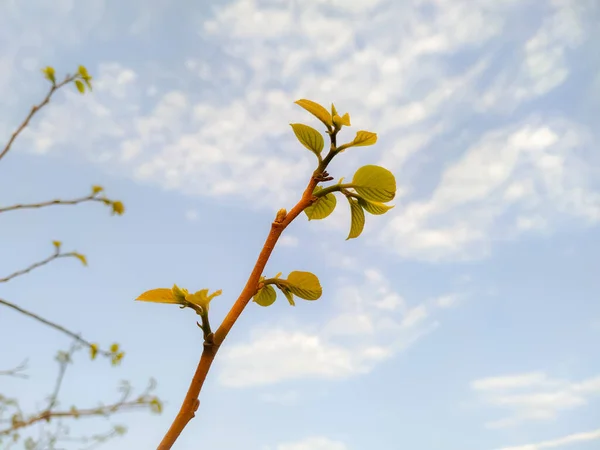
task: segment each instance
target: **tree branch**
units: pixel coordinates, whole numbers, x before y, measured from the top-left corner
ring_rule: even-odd
[[[24,360],[24,361],[14,368],[0,371],[0,376],[11,376],[19,378],[27,378],[26,374],[22,373],[27,367],[27,360]]]
[[[280,220],[279,213],[277,218],[271,225],[271,229],[245,286],[234,304],[210,340],[205,340],[201,357],[179,412],[156,450],[170,450],[190,420],[194,418],[200,402],[198,398],[204,382],[220,346],[252,297],[257,292],[259,280],[279,238],[287,226],[308,207],[318,199],[313,195],[314,190],[318,183],[330,178],[325,170],[337,152],[336,147],[337,130],[330,132],[331,146],[330,151],[320,163],[314,172],[301,198],[295,206]]]
[[[59,89],[65,85],[75,80],[79,76],[75,75],[71,76],[67,75],[63,81],[57,84],[53,84],[49,91],[41,103],[33,106],[30,111],[28,115],[11,136],[8,142],[5,146],[0,153],[0,160],[8,153],[12,145],[21,132],[27,127],[30,121],[36,113],[46,105],[48,104],[53,94]]]
[[[39,208],[56,205],[73,205],[86,202],[93,201],[105,203],[111,203],[111,201],[105,198],[95,196],[98,194],[94,193],[87,196],[74,199],[68,200],[57,199],[49,201],[31,204],[18,204],[6,207],[0,208],[0,213],[14,210],[23,209],[32,209]]]
[[[91,348],[96,346],[90,342],[86,340],[76,333],[69,330],[36,314],[26,310],[4,299],[0,298],[0,304],[4,305],[17,311],[40,322],[45,324],[71,337],[81,344],[87,347]],[[99,349],[96,351],[104,356],[113,356],[113,353],[102,349]]]
[[[45,265],[55,260],[60,258],[71,257],[75,257],[81,260],[81,255],[75,252],[64,253],[60,253],[59,248],[56,248],[55,252],[50,256],[45,259],[38,262],[32,264],[26,268],[15,272],[3,278],[0,278],[0,283],[4,283],[9,281],[14,278],[28,273],[35,269]]]

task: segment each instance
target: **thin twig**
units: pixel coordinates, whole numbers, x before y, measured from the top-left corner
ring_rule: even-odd
[[[68,74],[63,81],[57,84],[53,84],[46,96],[41,103],[33,106],[30,111],[28,115],[25,119],[11,136],[8,142],[0,153],[0,160],[6,155],[11,148],[12,144],[19,135],[28,125],[33,116],[43,107],[48,104],[53,94],[59,89],[65,85],[73,81],[77,78],[77,75],[70,76]]]
[[[4,305],[13,309],[21,313],[55,329],[73,338],[80,343],[90,348],[94,345],[90,342],[86,340],[79,335],[67,329],[36,314],[26,310],[4,299],[0,298],[0,304]],[[107,356],[112,356],[113,354],[107,350],[98,349],[98,353]]]
[[[38,262],[32,264],[28,267],[24,269],[15,272],[3,278],[0,278],[0,283],[4,283],[9,281],[14,278],[28,273],[35,269],[45,265],[55,260],[60,258],[71,257],[75,257],[76,253],[72,252],[66,253],[62,253],[57,249],[53,254],[45,259]]]
[[[96,193],[94,193],[87,196],[69,200],[65,200],[57,199],[49,201],[37,203],[29,204],[18,204],[0,208],[0,213],[14,210],[29,209],[40,208],[49,206],[60,205],[73,205],[85,202],[92,201],[106,203],[108,200],[102,197],[98,197]]]
[[[141,402],[136,400],[125,402],[117,402],[113,404],[92,408],[47,412],[46,411],[38,415],[32,417],[25,421],[15,423],[11,428],[0,430],[0,436],[4,436],[18,430],[32,425],[41,421],[49,421],[58,418],[76,418],[90,416],[105,416],[105,415],[143,407],[148,407],[148,402]]]
[[[0,371],[0,376],[11,376],[19,378],[25,378],[29,377],[26,374],[22,373],[27,367],[27,359],[26,359],[16,367],[12,369],[4,370]]]

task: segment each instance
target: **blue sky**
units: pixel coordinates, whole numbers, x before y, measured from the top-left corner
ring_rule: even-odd
[[[251,303],[224,343],[202,394],[200,412],[176,444],[177,449],[320,450],[400,449],[487,450],[597,449],[600,445],[600,316],[598,268],[600,208],[600,54],[593,50],[600,38],[600,8],[595,0],[348,0],[169,2],[163,1],[5,2],[0,7],[0,133],[4,140],[48,88],[38,69],[50,63],[60,75],[84,63],[95,77],[94,93],[83,97],[72,89],[62,90],[20,138],[0,166],[0,205],[87,194],[91,184],[101,184],[128,209],[123,217],[113,217],[99,204],[3,214],[0,273],[9,273],[51,253],[54,238],[88,256],[89,268],[65,259],[2,286],[0,296],[69,327],[104,345],[119,341],[128,354],[119,369],[80,354],[67,379],[63,404],[94,405],[112,399],[119,380],[127,379],[140,388],[153,376],[166,403],[164,415],[124,414],[107,422],[128,425],[128,435],[107,445],[110,449],[155,448],[177,411],[201,352],[201,337],[192,311],[132,301],[144,290],[176,284],[191,289],[224,289],[211,305],[212,323],[218,323],[242,289],[277,209],[294,205],[313,170],[314,156],[297,143],[288,123],[301,122],[318,127],[317,121],[292,102],[303,97],[350,112],[353,128],[342,133],[344,142],[359,128],[379,133],[377,146],[349,149],[329,167],[334,178],[349,177],[363,164],[381,164],[394,172],[399,186],[394,210],[384,216],[369,216],[361,238],[345,242],[349,226],[348,208],[339,207],[327,220],[309,223],[303,215],[289,227],[267,267],[266,276],[304,269],[318,274],[325,292],[318,302],[300,302],[292,309],[283,297],[266,310]],[[25,407],[35,408],[52,389],[55,351],[70,345],[67,338],[7,309],[1,309],[2,367],[15,365],[28,355],[30,380],[2,379],[2,391],[19,395]],[[110,428],[105,419],[73,425],[76,435]]]

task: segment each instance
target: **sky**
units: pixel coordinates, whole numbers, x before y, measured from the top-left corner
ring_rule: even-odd
[[[590,450],[600,448],[600,282],[597,276],[600,247],[600,52],[600,4],[595,0],[298,0],[164,1],[56,0],[0,3],[0,141],[4,142],[49,88],[39,69],[52,64],[60,77],[83,63],[94,77],[94,92],[81,97],[72,86],[61,90],[23,133],[0,165],[0,205],[85,196],[93,183],[104,186],[109,197],[124,201],[126,214],[115,218],[99,203],[6,213],[0,217],[0,277],[50,255],[54,239],[88,256],[89,268],[74,260],[60,260],[0,286],[0,296],[105,346],[118,341],[127,354],[119,368],[79,353],[67,375],[61,404],[93,405],[116,398],[119,380],[126,379],[141,390],[152,376],[165,406],[162,416],[138,412],[71,424],[74,435],[104,431],[117,422],[130,430],[105,446],[113,450],[155,448],[178,410],[201,352],[202,340],[193,311],[133,300],[147,289],[173,286],[224,291],[211,304],[211,323],[218,324],[243,288],[277,210],[294,206],[315,167],[314,156],[297,142],[288,123],[303,123],[321,129],[318,121],[293,103],[303,97],[351,114],[352,127],[339,133],[343,143],[361,129],[379,133],[376,146],[347,149],[328,170],[336,180],[367,164],[383,165],[394,173],[398,187],[394,209],[384,216],[369,216],[362,237],[346,241],[351,219],[342,201],[327,220],[309,222],[302,215],[286,230],[265,270],[266,277],[301,269],[317,274],[324,289],[321,299],[289,305],[282,295],[269,309],[250,303],[222,346],[202,392],[200,409],[174,449],[265,450]],[[0,309],[0,370],[29,359],[28,379],[0,378],[0,391],[18,396],[27,411],[41,405],[53,386],[56,371],[55,352],[69,347],[69,338],[7,308]]]

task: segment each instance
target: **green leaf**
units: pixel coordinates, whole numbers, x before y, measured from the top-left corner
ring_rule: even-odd
[[[270,285],[266,285],[261,288],[253,298],[253,301],[259,305],[265,307],[272,305],[276,299],[276,293],[274,288]]]
[[[90,354],[91,360],[94,360],[96,357],[98,353],[99,348],[98,344],[92,343],[90,346]]]
[[[83,82],[79,80],[76,80],[74,81],[78,91],[82,94],[86,93],[85,92],[85,88]]]
[[[302,124],[298,123],[290,124],[296,136],[302,145],[303,145],[318,156],[323,149],[324,145],[324,140],[321,134],[315,129],[309,126]]]
[[[280,289],[286,297],[291,306],[295,306],[295,302],[293,297],[293,293],[287,288],[283,286],[279,286]]]
[[[141,301],[158,303],[175,304],[180,304],[181,302],[177,299],[173,293],[172,289],[164,288],[160,288],[147,291],[142,294],[134,300]]]
[[[339,115],[335,114],[332,119],[334,124],[335,124],[338,129],[342,127],[343,126],[350,126],[350,118],[348,113],[345,113],[341,118]]]
[[[359,195],[370,201],[381,202],[386,202],[390,201],[395,197],[396,187],[396,183],[394,175],[389,171],[383,167],[372,165],[365,165],[357,170],[352,181],[352,186]]]
[[[87,266],[88,265],[86,256],[82,254],[76,253],[78,252],[73,252],[72,254],[75,258],[79,259],[81,263],[85,266]]]
[[[78,73],[80,74],[83,79],[90,78],[90,76],[88,72],[86,67],[82,65],[79,65],[78,69]]]
[[[210,302],[213,298],[222,294],[222,290],[218,290],[208,296],[208,289],[203,289],[193,294],[189,294],[184,297],[189,302],[197,305],[203,308],[204,312],[208,312]]]
[[[322,288],[318,279],[315,275],[309,272],[297,271],[293,271],[288,275],[287,282],[289,291],[297,296],[306,300],[317,300],[322,294]]]
[[[360,205],[358,201],[350,197],[347,197],[350,205],[351,213],[351,228],[348,236],[346,240],[352,239],[358,237],[362,232],[364,228],[365,222],[365,216],[364,211]]]
[[[358,200],[359,205],[367,212],[374,215],[381,215],[385,213],[394,207],[394,205],[387,205],[383,203],[379,202],[370,201],[360,197]]]
[[[42,70],[42,74],[43,72],[45,78],[49,80],[52,84],[56,83],[55,73],[55,69],[50,66],[48,66],[43,69]]]
[[[319,104],[309,100],[301,99],[295,102],[297,104],[312,114],[324,123],[327,127],[331,127],[333,124],[331,115],[324,107]]]
[[[336,197],[332,192],[322,197],[318,197],[318,200],[310,206],[305,209],[304,211],[308,218],[308,220],[320,220],[325,218],[331,214],[335,208],[337,203]],[[316,186],[313,192],[313,194],[323,189],[321,186]]]
[[[369,146],[375,144],[377,141],[377,134],[367,131],[358,131],[356,135],[354,140],[351,142],[351,146]]]

